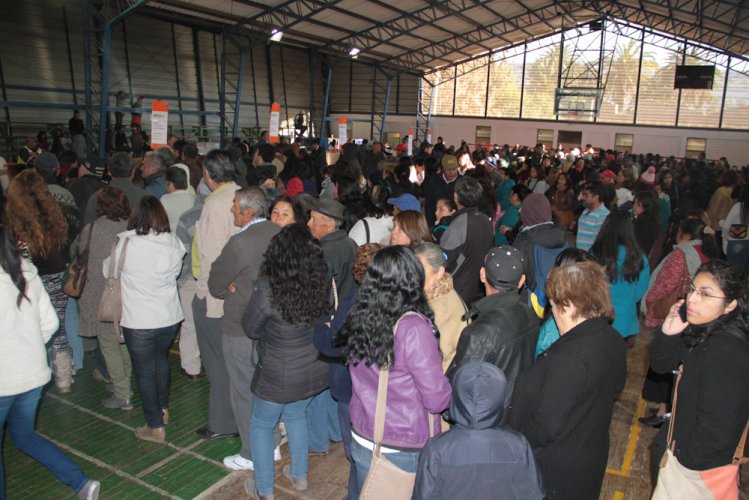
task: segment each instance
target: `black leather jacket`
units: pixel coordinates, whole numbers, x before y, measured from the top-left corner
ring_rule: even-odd
[[[485,361],[493,364],[503,371],[507,379],[507,392],[505,402],[506,406],[511,399],[515,380],[519,374],[533,364],[540,323],[539,319],[532,309],[520,300],[520,294],[513,292],[499,292],[484,298],[475,303],[473,307],[478,313],[477,318],[462,332],[454,359],[447,372],[447,376],[452,382],[454,374],[458,367],[470,361]],[[507,418],[503,416],[503,421]]]

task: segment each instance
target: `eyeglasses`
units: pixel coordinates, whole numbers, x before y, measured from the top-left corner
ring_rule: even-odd
[[[696,294],[700,299],[705,298],[719,299],[724,300],[728,298],[719,296],[712,295],[702,290],[695,288],[694,285],[690,284],[688,289],[687,294]]]

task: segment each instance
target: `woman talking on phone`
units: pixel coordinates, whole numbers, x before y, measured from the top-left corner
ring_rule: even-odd
[[[651,347],[651,366],[655,372],[668,373],[681,367],[681,374],[674,396],[675,408],[672,420],[672,454],[682,466],[689,470],[703,472],[714,468],[731,464],[735,450],[749,417],[749,343],[747,323],[746,284],[739,269],[723,261],[714,260],[700,267],[691,283],[685,300],[680,300],[673,305],[660,330],[656,332]],[[664,425],[656,440],[654,452],[656,464],[660,460],[665,449],[668,426]],[[734,482],[734,498],[738,495],[737,486]]]

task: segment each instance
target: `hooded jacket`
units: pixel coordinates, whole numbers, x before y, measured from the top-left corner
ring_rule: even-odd
[[[0,266],[0,299],[3,305],[3,313],[0,317],[0,397],[17,395],[44,385],[49,381],[51,372],[47,362],[46,344],[59,327],[59,319],[44,288],[34,265],[23,258],[22,263],[22,271],[27,284],[26,291],[27,299],[23,299],[19,308],[17,304],[18,290],[7,272]]]
[[[459,498],[503,500],[516,499],[530,500],[543,498],[542,480],[529,443],[521,433],[499,425],[505,406],[505,395],[507,381],[502,371],[492,364],[483,362],[470,362],[458,369],[453,380],[453,395],[449,410],[450,418],[456,422],[450,431],[429,440],[421,453],[413,499],[452,499]]]
[[[134,229],[119,234],[115,255],[115,270],[117,267],[125,240],[129,239],[121,279],[122,313],[121,326],[132,329],[152,329],[170,326],[181,322],[184,318],[178,294],[177,279],[181,270],[183,257],[186,253],[184,246],[180,240],[172,233],[137,235]],[[105,278],[109,278],[110,256],[103,261],[103,271]]]
[[[544,248],[549,249],[562,249],[566,243],[567,231],[563,226],[556,225],[549,221],[522,230],[512,245],[523,253],[525,265],[526,287],[529,290],[534,290],[536,286],[534,249],[535,245],[539,245]]]

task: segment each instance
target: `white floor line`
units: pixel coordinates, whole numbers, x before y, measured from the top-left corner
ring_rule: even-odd
[[[116,425],[128,430],[134,432],[135,428],[116,420],[79,405],[57,395],[48,392],[46,396],[99,419],[108,423]],[[203,456],[190,450],[202,442],[202,440],[199,440],[184,448],[180,447],[168,442],[163,444],[175,450],[179,453],[191,456],[192,457],[214,465],[220,469],[225,470],[223,464],[215,460]]]
[[[79,451],[38,431],[37,433],[54,444],[59,448],[82,459],[92,463],[97,466],[113,473],[118,476],[134,482],[142,486],[150,491],[161,495],[168,498],[179,499],[180,497],[175,496],[164,490],[146,482],[134,476],[108,464],[96,458]]]

